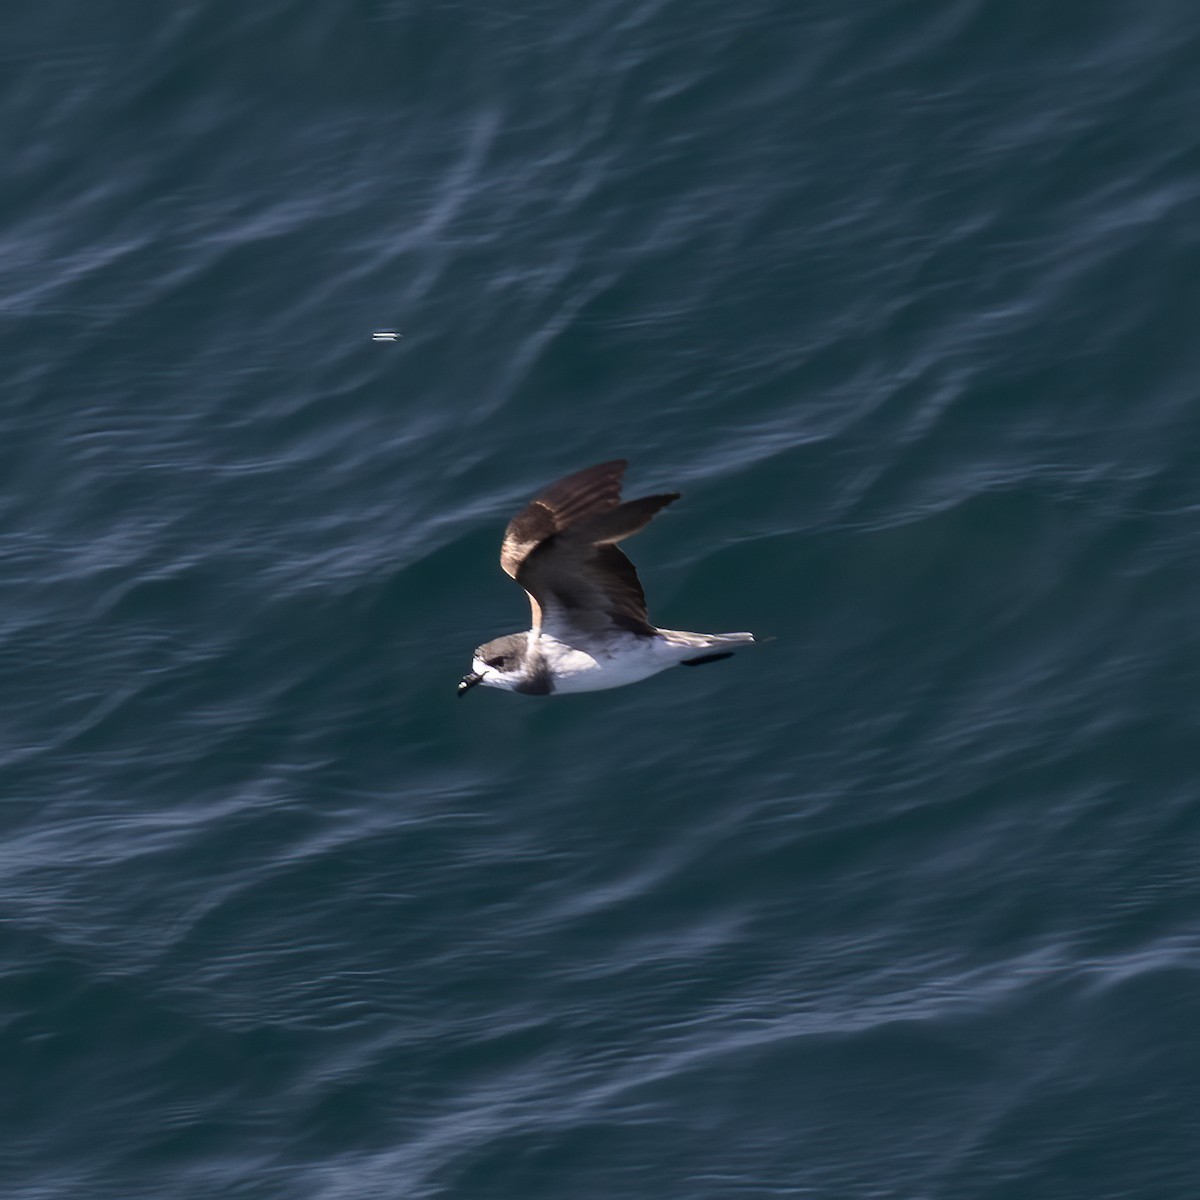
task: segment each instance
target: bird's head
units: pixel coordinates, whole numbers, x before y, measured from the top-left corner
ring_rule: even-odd
[[[471,672],[464,676],[458,685],[457,694],[461,697],[476,685],[480,685],[511,691],[515,690],[525,677],[525,664],[526,634],[520,633],[498,638],[479,647],[474,651]]]

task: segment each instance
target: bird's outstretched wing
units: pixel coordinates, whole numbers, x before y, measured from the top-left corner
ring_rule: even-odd
[[[659,510],[679,497],[679,493],[661,494],[621,503],[621,481],[628,462],[619,459],[594,466],[562,479],[545,490],[510,521],[501,547],[500,566],[528,592],[533,613],[532,630],[602,632],[616,628],[639,634],[652,634],[655,628],[649,623],[644,594],[634,566],[615,544],[641,530]]]

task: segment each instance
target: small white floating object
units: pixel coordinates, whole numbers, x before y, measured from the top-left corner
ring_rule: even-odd
[[[386,330],[377,330],[372,335],[372,340],[378,342],[393,342],[399,339],[401,335],[394,331]]]

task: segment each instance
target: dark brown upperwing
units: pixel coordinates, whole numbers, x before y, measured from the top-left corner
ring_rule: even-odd
[[[597,633],[614,627],[641,634],[654,634],[654,626],[649,622],[645,597],[634,566],[615,543],[641,530],[659,510],[678,498],[678,492],[639,498],[582,518],[567,528],[538,543],[522,562],[515,578],[531,596],[535,627],[561,625]]]
[[[537,546],[583,519],[599,515],[617,507],[620,501],[621,480],[627,465],[627,460],[617,459],[591,467],[569,476],[548,487],[544,493],[530,503],[509,522],[501,548],[500,562],[504,571],[515,579],[522,564]]]

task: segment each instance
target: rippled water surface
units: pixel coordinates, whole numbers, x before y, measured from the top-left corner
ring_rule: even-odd
[[[7,1200],[510,1198],[601,1200],[1193,1198],[1200,1193],[1198,584],[1200,16],[1190,3],[1011,5],[986,0],[826,3],[597,0],[589,5],[195,0],[110,6],[53,0],[8,13],[0,90],[6,185],[0,192],[0,665],[0,1131],[0,1189]],[[453,696],[473,646],[526,620],[525,600],[494,562],[509,513],[559,474],[627,455],[631,492],[679,488],[685,497],[631,545],[658,620],[672,628],[753,629],[777,640],[730,662],[587,697]]]

